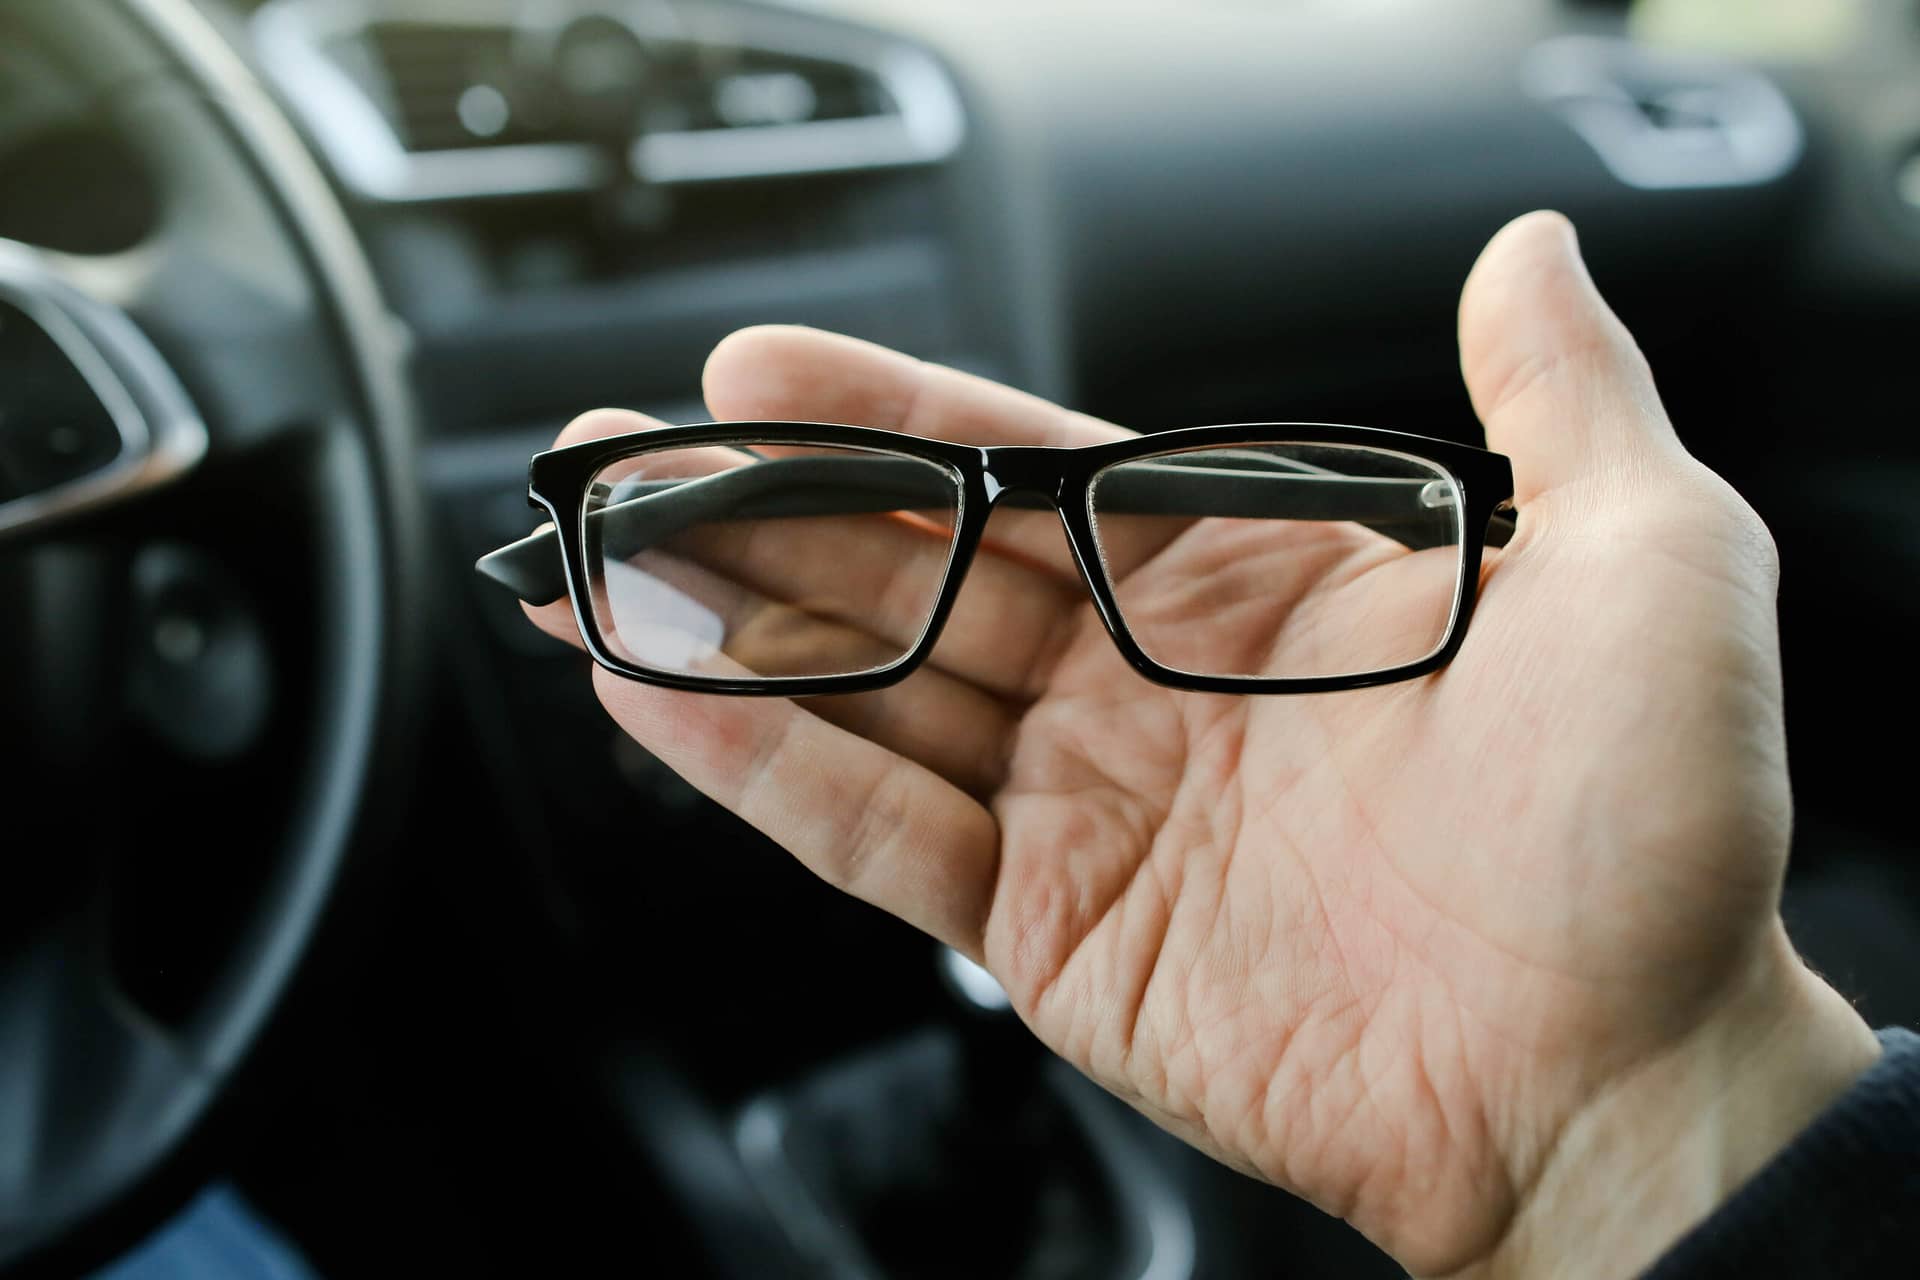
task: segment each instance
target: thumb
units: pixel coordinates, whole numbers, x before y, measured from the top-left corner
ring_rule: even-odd
[[[1631,336],[1600,296],[1585,268],[1571,224],[1561,214],[1535,211],[1502,227],[1482,252],[1463,289],[1459,312],[1460,357],[1466,385],[1491,447],[1513,459],[1517,502],[1521,505],[1555,488],[1583,478],[1622,478],[1677,459],[1682,452],[1654,388],[1650,371]]]

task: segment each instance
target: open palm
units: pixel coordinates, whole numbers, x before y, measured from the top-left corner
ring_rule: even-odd
[[[1389,687],[1308,697],[1241,697],[1168,691],[1134,675],[1091,614],[1050,515],[1003,511],[929,667],[890,691],[804,704],[677,693],[594,673],[603,702],[639,742],[834,882],[985,962],[1043,1041],[1176,1133],[1351,1220],[1415,1271],[1454,1271],[1493,1248],[1577,1117],[1617,1081],[1688,1040],[1712,1014],[1791,961],[1776,916],[1789,822],[1772,609],[1773,549],[1753,513],[1677,444],[1633,343],[1592,290],[1562,220],[1536,215],[1508,227],[1485,252],[1462,298],[1462,368],[1492,445],[1513,457],[1522,519],[1512,544],[1488,556],[1479,610],[1459,657],[1438,675]],[[796,329],[735,334],[709,361],[706,391],[716,418],[843,421],[979,443],[1089,444],[1118,429],[867,344]],[[569,440],[644,427],[634,414],[598,412],[569,427]],[[1179,544],[1133,572],[1177,575]],[[535,621],[570,636],[571,620],[552,608]]]

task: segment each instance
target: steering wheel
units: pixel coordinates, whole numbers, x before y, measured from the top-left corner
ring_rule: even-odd
[[[0,727],[8,763],[0,867],[0,1268],[62,1262],[147,1224],[195,1165],[217,1107],[284,997],[343,868],[384,826],[403,780],[418,662],[408,614],[421,614],[422,524],[399,329],[390,322],[343,213],[305,149],[234,51],[187,0],[11,0],[0,8],[0,47],[29,58],[142,173],[95,184],[110,200],[150,191],[152,219],[135,243],[101,254],[0,241]],[[0,120],[31,98],[0,69]]]

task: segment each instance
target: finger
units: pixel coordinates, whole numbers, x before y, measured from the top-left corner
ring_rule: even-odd
[[[1152,658],[1178,669],[1224,674],[1298,677],[1390,669],[1420,659],[1444,638],[1457,576],[1457,552],[1449,547],[1412,552],[1394,540],[1356,526],[1331,523],[1298,524],[1281,540],[1271,530],[1204,521],[1195,531],[1120,584],[1115,594],[1132,636]]]
[[[985,795],[1002,782],[1016,716],[1003,701],[936,668],[924,667],[902,683],[867,693],[823,698],[808,704],[812,711],[946,777],[971,795]],[[701,663],[707,674],[748,676],[757,671],[803,671],[818,668],[820,656],[867,655],[849,666],[881,666],[897,657],[902,647],[769,599],[687,562],[661,563],[667,557],[650,557],[646,568],[661,582],[723,621],[725,649]],[[564,604],[524,607],[535,626],[577,647],[584,647],[569,607]],[[618,655],[647,666],[644,654],[631,653],[622,636],[609,638]],[[686,636],[666,639],[670,649],[685,650]],[[635,637],[632,643],[645,650],[645,642]]]
[[[688,526],[642,556],[650,563],[666,558],[707,571],[708,576],[746,589],[744,618],[763,614],[768,601],[792,602],[815,617],[837,619],[888,643],[888,662],[918,642],[937,601],[953,550],[949,514],[921,520],[912,513],[878,513],[798,519],[712,519]],[[960,599],[939,638],[931,660],[942,669],[1006,697],[1032,698],[1042,686],[1049,656],[1068,612],[1084,598],[1077,581],[1067,582],[1019,557],[986,552],[973,558]],[[743,457],[713,459],[712,471],[747,464]],[[715,587],[699,591],[700,597],[728,598],[728,591]],[[618,423],[603,418],[601,429]]]
[[[1004,703],[970,684],[924,667],[903,682],[874,692],[809,699],[805,707],[825,720],[928,768],[976,799],[984,799],[1004,784],[1017,716]]]
[[[848,619],[904,648],[919,637],[950,549],[917,525],[877,515],[805,521],[708,523],[675,539],[673,551],[771,598],[809,601],[811,608]],[[1067,613],[1084,599],[1078,576],[1068,559],[1057,516],[1050,512],[998,512],[967,574],[964,590],[931,656],[932,663],[962,679],[1008,697],[1032,698],[1042,686]],[[642,414],[609,408],[581,415],[561,433],[559,444],[652,429],[664,424]],[[1053,564],[999,544],[1018,536],[1009,515],[1042,520],[1055,552]],[[1028,529],[1036,543],[1042,532]]]
[[[1599,295],[1582,261],[1572,225],[1558,213],[1535,212],[1506,225],[1483,250],[1464,287],[1459,310],[1459,341],[1463,376],[1491,447],[1512,457],[1519,505],[1570,482],[1599,474],[1628,475],[1682,454],[1645,361],[1628,332]]]
[[[576,417],[559,432],[552,448],[558,448],[592,439],[659,428],[667,425],[659,419],[633,411],[617,409],[597,409]],[[540,629],[570,643],[580,642],[568,601],[564,598],[544,606],[534,606],[522,601],[522,609]],[[533,532],[540,533],[554,528],[548,520],[537,525]]]
[[[589,411],[574,418],[558,433],[552,447],[556,449],[592,439],[659,428],[667,424],[652,416],[628,410],[606,408]],[[551,636],[580,648],[585,648],[568,597],[557,601],[544,605],[534,605],[521,601],[522,610],[536,627]],[[552,528],[552,523],[540,524],[536,532]]]
[[[646,686],[595,668],[595,686],[604,706],[627,733],[691,784],[781,844],[830,884],[898,916],[977,960],[981,957],[981,934],[997,865],[998,827],[985,809],[949,782],[913,761],[833,724],[789,699],[722,698]]]
[[[1018,559],[990,553],[976,555],[966,574],[961,591],[928,659],[934,668],[1003,697],[1030,700],[1041,693],[1072,611],[1086,600],[1077,578],[1071,585]],[[871,536],[848,539],[832,553],[820,555],[810,538],[763,542],[753,553],[718,562],[760,591],[801,600],[839,599],[841,615],[886,637],[900,651],[919,639],[934,593],[900,586],[903,575],[911,574],[915,555],[930,558],[931,587],[943,572],[947,551],[909,528],[883,527]]]
[[[722,341],[709,356],[704,373],[705,397],[716,419],[786,419],[863,425],[938,439],[981,445],[1021,444],[1074,447],[1129,437],[1134,433],[995,382],[845,336],[795,326],[765,326],[739,330]],[[1045,512],[1045,520],[1004,509],[996,513],[995,538],[1019,554],[1045,564],[1063,576],[1078,576],[1054,515]]]
[[[896,654],[910,647],[923,631],[951,553],[949,544],[917,526],[881,515],[842,518],[710,525],[675,539],[672,550],[766,598],[803,602],[809,611],[835,617],[885,639]],[[930,658],[940,669],[1008,697],[1035,697],[1044,679],[1047,657],[1068,613],[1082,599],[1077,582],[1071,590],[1048,573],[1038,573],[1017,560],[989,554],[975,557],[962,592]]]
[[[543,605],[535,605],[524,601],[520,602],[523,612],[538,629],[553,637],[582,649],[585,647],[568,599],[564,597],[557,601]]]
[[[600,408],[581,414],[568,423],[557,436],[553,448],[559,448],[593,439],[658,429],[670,425],[659,419],[636,411],[614,408]]]
[[[718,345],[708,359],[704,379],[707,402],[716,417],[741,419],[788,418],[867,425],[940,439],[985,445],[1028,444],[1075,447],[1134,437],[1135,433],[977,376],[919,360],[864,341],[801,327],[765,326],[736,331]],[[1079,578],[1055,514],[998,508],[988,534],[1020,556],[1050,566],[1064,578]],[[1109,572],[1123,574],[1157,553],[1191,524],[1192,520],[1107,520],[1100,535]]]
[[[1126,514],[1096,514],[1094,525],[1101,555],[1102,569],[1110,581],[1117,584],[1177,544],[1183,536],[1198,528],[1204,528],[1208,522],[1193,517]]]
[[[1023,444],[1073,447],[1132,436],[1131,432],[980,377],[924,361],[854,338],[796,326],[762,326],[736,331],[718,344],[707,360],[703,380],[707,404],[717,418],[746,420],[784,417],[870,426],[938,439],[985,445]]]

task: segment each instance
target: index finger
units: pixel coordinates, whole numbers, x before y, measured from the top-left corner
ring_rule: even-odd
[[[925,361],[855,338],[797,326],[762,326],[735,331],[715,347],[705,367],[704,389],[708,407],[718,420],[799,420],[867,426],[964,444],[1076,447],[1132,437],[1135,433],[985,378]],[[1048,511],[1025,511],[1001,507],[982,549],[1036,562],[1064,578],[1079,578],[1056,516]]]
[[[797,326],[762,326],[739,330],[721,341],[707,359],[703,380],[707,406],[718,420],[792,419],[868,426],[954,442],[987,445],[1018,444],[1073,447],[1132,437],[1135,433],[984,378],[922,360],[858,339]]]

